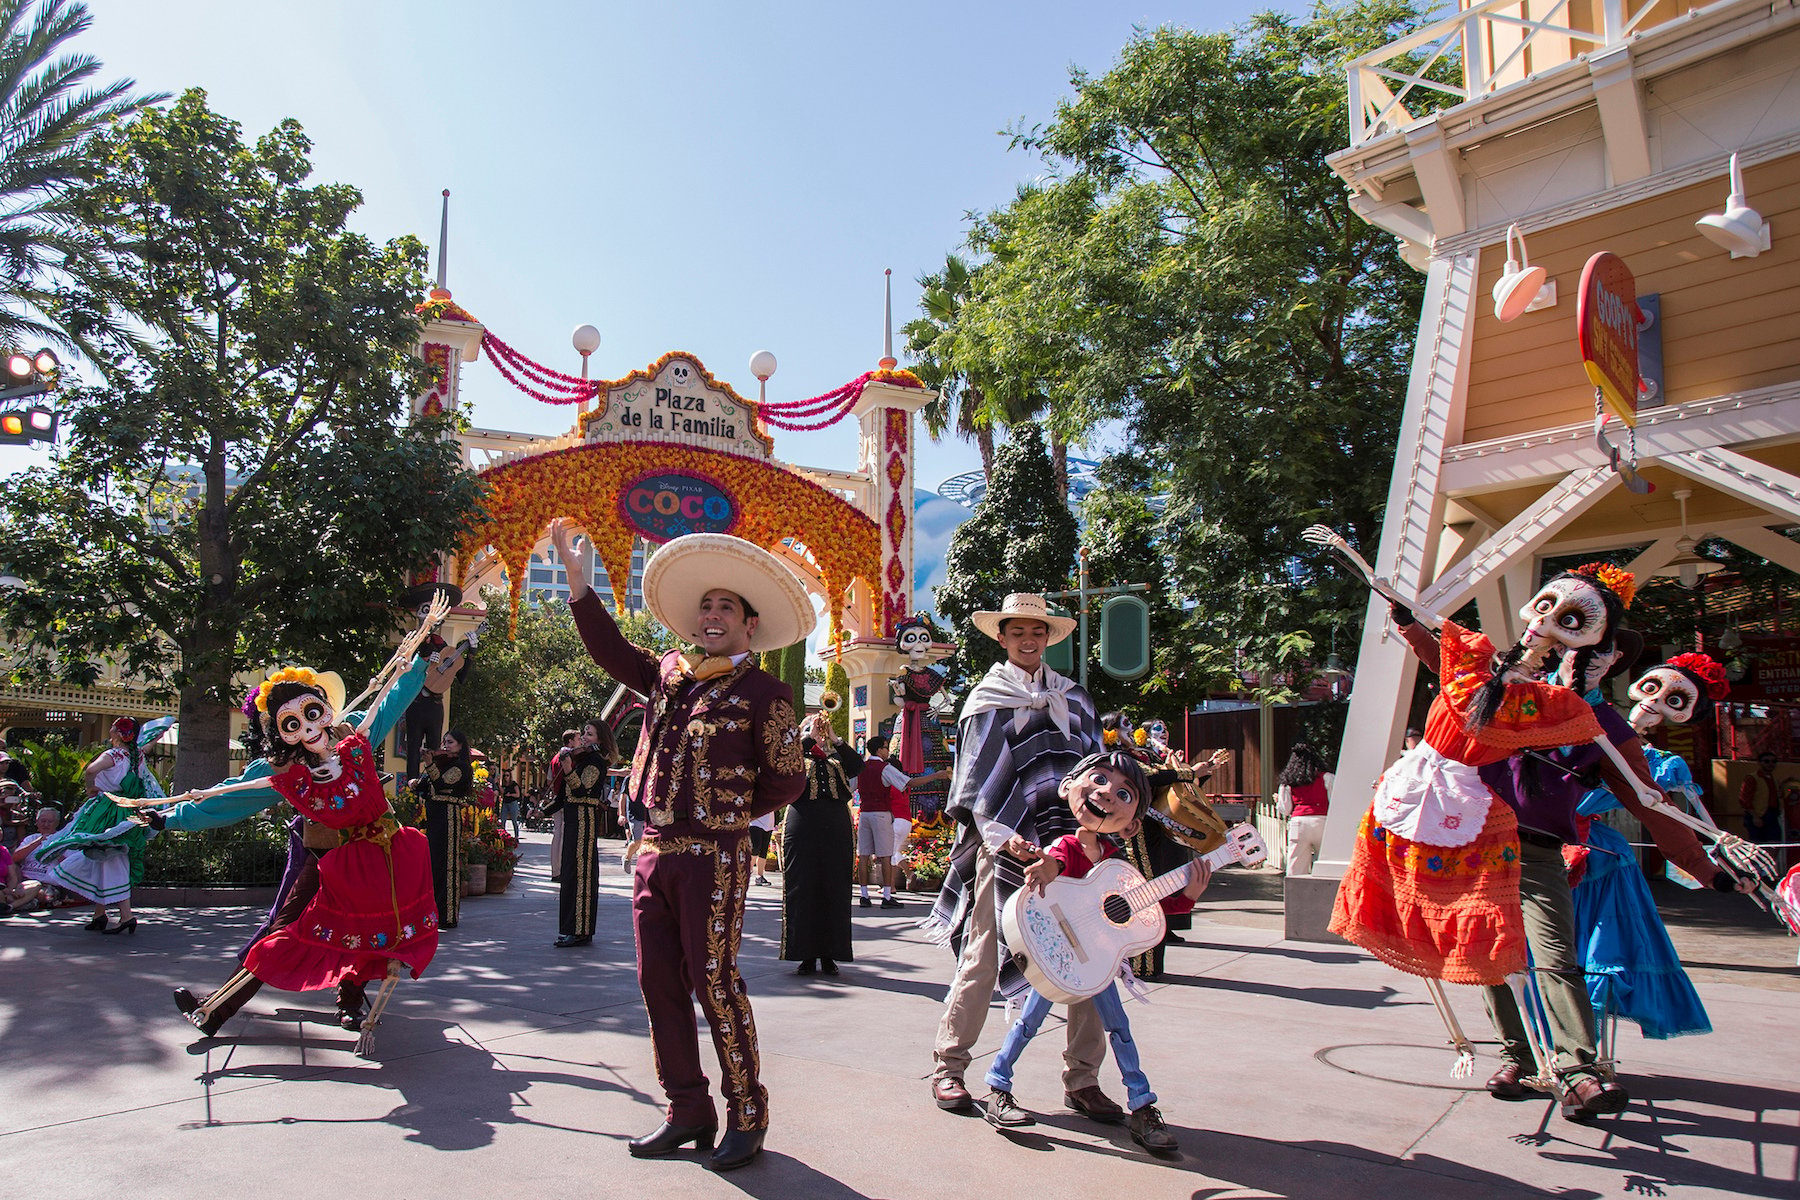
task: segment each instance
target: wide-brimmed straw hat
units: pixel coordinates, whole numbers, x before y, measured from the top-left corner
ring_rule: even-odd
[[[1054,645],[1067,638],[1077,628],[1077,621],[1073,618],[1051,613],[1042,595],[1030,593],[1014,593],[1006,596],[1000,609],[996,611],[978,611],[971,616],[971,620],[978,630],[997,641],[1001,639],[1001,626],[1007,619],[1023,619],[1043,622],[1049,630],[1047,645]]]
[[[644,571],[642,587],[646,605],[656,619],[687,642],[699,644],[699,606],[706,592],[721,588],[739,595],[758,614],[759,622],[750,639],[750,649],[760,651],[777,649],[799,642],[811,634],[817,618],[809,596],[799,579],[771,553],[742,538],[717,533],[698,533],[675,538],[653,554]]]

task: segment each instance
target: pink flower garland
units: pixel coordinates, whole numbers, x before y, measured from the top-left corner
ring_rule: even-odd
[[[547,368],[527,358],[489,332],[484,332],[482,344],[499,373],[521,391],[543,402],[555,404],[574,404],[584,402],[599,396],[600,381],[588,381]]]
[[[589,381],[548,368],[531,360],[489,332],[484,332],[482,344],[499,373],[517,389],[542,402],[554,404],[578,404],[599,397],[602,381]],[[867,372],[853,380],[816,397],[799,401],[753,405],[765,425],[796,432],[821,429],[836,423],[853,409],[874,372]],[[813,422],[803,419],[812,417],[822,418]]]

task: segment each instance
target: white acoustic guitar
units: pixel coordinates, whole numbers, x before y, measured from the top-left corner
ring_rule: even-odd
[[[1056,1003],[1071,1003],[1100,993],[1116,977],[1122,961],[1162,941],[1166,922],[1159,902],[1188,885],[1191,863],[1148,881],[1120,856],[1097,863],[1084,879],[1056,878],[1040,896],[1028,886],[1017,892],[1002,914],[1003,935],[1025,977],[1039,993]],[[1215,871],[1237,861],[1253,867],[1267,860],[1267,846],[1253,827],[1240,823],[1227,831],[1224,845],[1196,859]]]

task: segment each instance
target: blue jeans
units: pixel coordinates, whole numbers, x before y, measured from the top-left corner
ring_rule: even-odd
[[[1127,1107],[1134,1111],[1157,1101],[1141,1068],[1138,1054],[1116,985],[1109,983],[1106,989],[1094,996],[1092,1001],[1110,1040],[1114,1056],[1127,1091]],[[1034,990],[1028,993],[1021,1014],[1011,1027],[1001,1048],[985,1076],[988,1085],[998,1091],[1012,1092],[1013,1069],[1024,1048],[1037,1033],[1053,1003]]]

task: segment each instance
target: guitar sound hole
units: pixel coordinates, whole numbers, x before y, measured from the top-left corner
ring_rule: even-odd
[[[1106,897],[1102,905],[1103,912],[1109,921],[1117,925],[1123,925],[1128,923],[1133,915],[1130,905],[1119,894],[1111,894]]]

